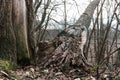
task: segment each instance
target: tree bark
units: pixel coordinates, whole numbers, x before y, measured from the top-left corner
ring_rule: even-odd
[[[120,66],[120,51],[119,49],[116,56],[115,65]]]
[[[26,12],[26,5],[25,0],[13,0],[13,14],[12,12],[13,16],[13,23],[16,39],[16,45],[17,55],[17,59],[18,63],[23,64],[23,61],[27,61],[29,64],[29,58],[30,58],[28,46],[27,39],[28,41],[27,34],[27,27],[26,23],[27,25]]]
[[[87,41],[88,37],[87,34],[88,36],[88,29],[90,25],[91,21],[91,20],[93,17],[93,16],[95,9],[98,5],[100,1],[101,0],[93,0],[87,7],[84,12],[76,22],[76,24],[75,22],[73,26],[76,27],[80,26],[79,27],[81,28],[78,34],[79,35],[81,36],[79,38],[80,40],[81,45],[80,43],[79,47],[81,50],[81,54],[83,58],[83,61],[84,59],[87,64],[90,64],[86,62],[86,60],[87,54],[85,57],[84,52],[85,52],[84,49],[85,45]],[[72,33],[76,33],[76,29],[75,31]]]
[[[29,64],[30,55],[29,54],[28,46],[27,39],[28,41],[27,34],[27,27],[26,10],[26,5],[25,0],[0,0],[0,18],[1,16],[0,21],[0,58],[2,59],[9,60],[14,63],[18,62],[19,64],[23,64],[25,63]],[[26,60],[26,63],[25,62]]]
[[[16,41],[13,27],[12,20],[12,0],[0,0],[0,59],[5,59],[10,61],[14,63],[16,63]]]
[[[35,57],[35,50],[34,52],[35,48],[35,43],[34,30],[34,21],[35,17],[34,14],[35,16],[33,5],[33,1],[31,0],[26,0],[27,12],[27,24],[28,28],[27,29],[28,43],[30,54],[32,60],[36,60],[34,59]]]
[[[93,0],[87,7],[84,12],[76,22],[74,25],[80,25],[84,26],[88,29],[90,25],[92,17],[93,17],[94,11],[95,9],[98,5],[100,1],[101,0]]]

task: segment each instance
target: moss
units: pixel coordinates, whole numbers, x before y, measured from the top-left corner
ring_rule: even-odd
[[[12,62],[5,60],[0,60],[0,69],[7,71],[12,70],[14,66]]]
[[[24,50],[21,50],[21,54],[19,50],[17,61],[17,64],[22,66],[26,66],[30,65],[30,59],[29,52]],[[24,53],[24,54],[23,55],[23,53]]]

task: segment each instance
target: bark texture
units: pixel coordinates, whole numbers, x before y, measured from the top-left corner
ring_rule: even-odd
[[[93,0],[87,7],[84,12],[80,17],[75,24],[76,25],[80,25],[84,26],[88,29],[90,25],[92,17],[93,17],[94,11],[95,9],[98,5],[100,1],[101,0]]]
[[[28,41],[27,36],[27,26],[26,22],[27,24],[26,15],[26,5],[25,0],[0,0],[0,58],[9,60],[16,63],[16,62],[20,63],[24,63],[24,61],[27,61],[29,64],[29,59],[30,57],[29,53],[27,39]]]
[[[21,63],[22,60],[29,60],[30,57],[29,52],[27,40],[28,40],[27,37],[27,27],[26,23],[27,25],[26,12],[26,5],[25,0],[13,0],[13,14],[12,12],[13,16],[13,23],[16,39],[16,45],[17,55],[17,59],[18,63]]]
[[[12,22],[12,0],[0,0],[0,59],[4,59],[9,60],[13,62],[17,61],[16,60],[16,41],[13,27]]]
[[[34,28],[34,18],[35,18],[34,14],[33,1],[31,0],[26,0],[27,12],[27,26],[28,26],[27,30],[28,36],[27,34],[28,38],[28,44],[31,58],[34,59],[35,57],[34,58],[35,53],[34,55],[35,50],[34,52],[35,47],[35,43],[34,30],[33,32]]]

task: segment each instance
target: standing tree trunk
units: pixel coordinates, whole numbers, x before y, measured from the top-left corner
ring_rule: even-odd
[[[10,60],[11,62],[16,63],[16,58],[17,60],[16,55],[16,51],[17,53],[16,48],[16,40],[13,26],[12,21],[12,0],[0,0],[0,59]]]
[[[115,65],[120,66],[120,51],[119,49],[116,56]]]
[[[1,59],[5,59],[6,61],[6,59],[16,63],[17,62],[19,64],[27,64],[25,63],[29,64],[30,60],[29,60],[30,58],[28,45],[27,30],[27,24],[26,9],[26,5],[25,0],[0,0],[0,57]]]
[[[13,23],[16,39],[16,45],[17,55],[17,59],[18,63],[23,64],[23,61],[26,61],[26,63],[29,63],[29,58],[30,58],[28,44],[27,40],[28,42],[27,33],[27,24],[26,26],[27,22],[26,9],[26,5],[25,0],[13,0],[13,14],[12,12],[13,16]]]
[[[34,20],[35,16],[33,15],[35,15],[34,11],[33,2],[32,0],[26,0],[27,12],[27,27],[28,25],[27,31],[28,35],[27,33],[28,39],[28,44],[31,58],[34,62],[35,58],[35,50],[34,52],[35,48],[35,43],[34,30]]]

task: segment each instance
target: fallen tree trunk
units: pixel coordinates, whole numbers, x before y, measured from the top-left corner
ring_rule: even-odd
[[[89,28],[91,21],[92,16],[93,18],[93,14],[95,9],[98,5],[100,1],[101,0],[93,0],[88,6],[84,12],[77,21],[76,23],[71,26],[70,26],[58,35],[58,39],[59,37],[58,41],[60,41],[63,43],[59,46],[57,47],[59,48],[56,48],[55,52],[52,53],[55,54],[53,57],[53,61],[51,57],[49,62],[48,60],[48,64],[51,64],[52,62],[57,61],[56,59],[58,59],[58,61],[60,62],[60,63],[61,65],[61,61],[59,59],[59,58],[62,58],[63,56],[63,59],[61,59],[63,62],[63,60],[65,61],[69,61],[70,64],[72,62],[74,65],[74,62],[77,62],[77,64],[81,65],[79,64],[83,63],[88,66],[88,65],[91,66],[92,66],[91,64],[87,62],[87,60],[84,55],[83,50],[85,43],[86,45],[87,36],[88,26]],[[66,50],[62,50],[62,48],[64,49]],[[60,40],[61,38],[62,40],[62,41]],[[55,60],[55,57],[56,55],[56,58]],[[75,61],[74,60],[75,58]]]
[[[86,45],[87,35],[88,28],[90,25],[91,19],[93,15],[95,9],[98,5],[100,1],[101,0],[93,0],[88,6],[85,11],[80,17],[76,23],[71,26],[70,26],[59,34],[56,38],[54,42],[53,40],[53,44],[58,44],[57,46],[55,45],[53,50],[49,56],[48,55],[48,54],[44,56],[46,57],[41,58],[44,60],[41,61],[41,65],[45,67],[43,68],[53,68],[57,69],[56,68],[61,70],[64,69],[64,70],[75,67],[81,69],[79,70],[83,70],[89,73],[89,69],[87,69],[88,66],[92,67],[92,65],[91,64],[87,62],[87,60],[84,55],[83,51],[84,49],[83,50],[85,43]],[[44,52],[43,50],[43,54],[45,54]],[[37,53],[40,54],[42,53]]]

